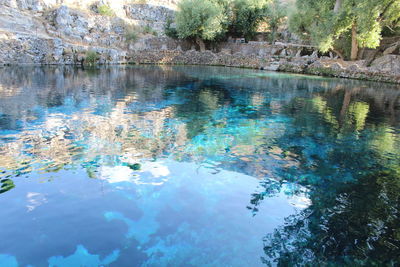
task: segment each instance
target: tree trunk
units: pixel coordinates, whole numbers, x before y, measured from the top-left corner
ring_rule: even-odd
[[[275,29],[272,29],[271,34],[271,39],[270,37],[271,41],[271,44],[274,44],[275,41],[276,31]]]
[[[351,59],[352,61],[357,60],[358,56],[358,52],[359,48],[358,47],[357,34],[356,29],[356,25],[357,24],[353,23],[352,28],[352,37],[351,54]]]
[[[334,13],[338,13],[338,12],[340,9],[342,4],[342,0],[336,0],[334,8]]]
[[[331,48],[332,52],[336,53],[336,54],[341,60],[345,60],[345,59],[343,55],[340,51],[333,48],[332,50]]]
[[[200,51],[202,52],[206,51],[205,43],[204,42],[200,37],[196,37],[196,42],[199,46],[200,47]]]

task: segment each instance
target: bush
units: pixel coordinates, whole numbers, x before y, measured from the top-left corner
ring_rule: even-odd
[[[135,4],[147,4],[148,1],[146,0],[133,0],[132,3]]]
[[[100,15],[107,16],[115,16],[115,12],[107,5],[101,5],[97,7],[98,12]]]
[[[288,12],[288,6],[284,4],[279,0],[274,0],[270,3],[269,3],[265,11],[266,15],[265,19],[268,24],[270,32],[270,43],[274,43],[275,40],[278,32],[279,27],[284,23],[286,16]]]
[[[95,65],[97,63],[98,57],[97,52],[92,50],[90,50],[86,52],[85,59],[85,64],[90,65]]]
[[[178,5],[179,9],[175,16],[176,29],[171,27],[172,22],[166,24],[165,32],[167,36],[175,37],[176,36],[183,39],[195,39],[198,44],[204,48],[204,40],[209,41],[217,41],[225,39],[228,35],[239,37],[244,37],[248,40],[254,37],[258,26],[265,18],[267,6],[272,0],[204,0],[200,1],[196,0],[181,0]]]
[[[148,25],[147,25],[142,29],[142,33],[144,34],[148,34],[157,35],[157,32]]]
[[[127,42],[135,42],[138,38],[139,33],[138,28],[132,25],[128,25],[126,26],[125,27],[125,37]]]
[[[137,32],[135,31],[127,31],[125,34],[126,41],[131,42],[135,42],[137,40],[138,36]]]
[[[266,16],[266,9],[269,2],[268,0],[234,0],[232,6],[232,11],[233,15],[230,19],[230,25],[229,30],[231,34],[237,37],[244,37],[248,40],[252,39],[255,35],[259,24]]]
[[[173,18],[168,18],[168,19],[164,28],[164,31],[166,35],[167,36],[174,39],[178,39],[178,33],[175,27],[172,27],[173,20],[171,19]]]

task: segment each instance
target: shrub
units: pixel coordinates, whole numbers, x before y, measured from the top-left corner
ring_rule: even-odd
[[[143,26],[142,33],[147,34],[157,35],[157,32],[148,25],[147,24],[144,28]]]
[[[265,15],[266,8],[269,1],[267,0],[234,0],[232,5],[233,9],[233,15],[230,19],[230,25],[229,30],[232,35],[239,37],[245,37],[247,41],[251,39],[255,36],[257,28],[260,22],[266,17]]]
[[[125,37],[127,42],[134,42],[138,39],[138,35],[139,33],[137,27],[136,27],[132,25],[127,25],[129,26],[125,26]]]
[[[175,18],[176,28],[176,34],[179,38],[186,39],[195,39],[201,48],[205,49],[204,41],[218,41],[226,38],[227,34],[239,37],[244,37],[248,40],[254,37],[259,23],[265,19],[267,4],[272,0],[204,0],[200,1],[196,0],[181,0],[178,5],[178,11]],[[174,37],[175,33],[169,22],[166,26],[165,33]]]
[[[98,12],[100,15],[107,16],[115,16],[115,12],[112,9],[112,8],[107,5],[101,5],[97,7]]]
[[[148,0],[133,0],[132,3],[135,4],[147,4]]]
[[[135,42],[137,40],[138,36],[137,32],[135,31],[127,31],[125,34],[126,41],[131,42]]]
[[[164,28],[164,31],[166,35],[167,36],[174,39],[178,39],[178,33],[175,27],[172,27],[173,21],[173,19],[172,18],[168,18]]]
[[[88,65],[95,65],[97,62],[98,56],[96,51],[90,50],[86,52],[85,59],[85,63]]]

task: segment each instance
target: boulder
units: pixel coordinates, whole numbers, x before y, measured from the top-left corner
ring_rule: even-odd
[[[395,73],[400,76],[400,55],[393,55],[389,54],[378,58],[373,61],[370,68],[371,70],[376,71],[382,72]]]
[[[279,62],[272,62],[268,65],[263,67],[264,70],[272,71],[276,71],[279,70],[280,64]]]
[[[384,57],[385,55],[394,54],[399,54],[400,50],[400,42],[398,42],[394,44],[385,50],[383,53]]]
[[[310,57],[313,58],[318,58],[318,50],[317,50],[313,51],[313,52]]]

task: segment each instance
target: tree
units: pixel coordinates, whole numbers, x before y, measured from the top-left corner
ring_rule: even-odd
[[[205,51],[205,45],[204,40],[212,41],[222,34],[226,32],[224,25],[226,22],[227,18],[223,8],[218,2],[210,0],[183,0],[178,5],[179,10],[176,15],[176,28],[178,37],[182,39],[188,39],[193,38],[200,47],[200,51]]]
[[[351,39],[350,60],[357,60],[359,48],[376,48],[380,43],[383,28],[399,22],[400,16],[400,0],[365,0],[361,1],[355,0],[323,0],[319,1],[307,0],[298,0],[296,4],[297,9],[291,17],[289,22],[291,30],[311,41],[314,44],[318,45],[321,51],[325,52],[336,48],[338,40],[345,38],[349,35]]]
[[[281,1],[277,0],[274,0],[270,3],[269,3],[266,9],[265,15],[265,19],[268,24],[269,28],[271,32],[271,41],[272,43],[275,41],[277,30],[278,32],[278,27],[281,25],[285,18],[287,13],[286,6],[283,5]]]
[[[247,40],[253,38],[256,32],[258,24],[265,18],[267,4],[271,1],[267,0],[233,0],[232,4],[232,8],[230,26],[230,33],[236,36],[244,36]]]
[[[201,52],[205,50],[205,46],[204,41],[214,41],[226,38],[228,32],[231,36],[244,37],[248,40],[254,37],[260,22],[265,19],[268,4],[272,0],[207,0],[203,1],[197,0],[182,0],[178,5],[179,10],[175,18],[176,29],[178,38],[185,39],[193,39],[199,44]]]

